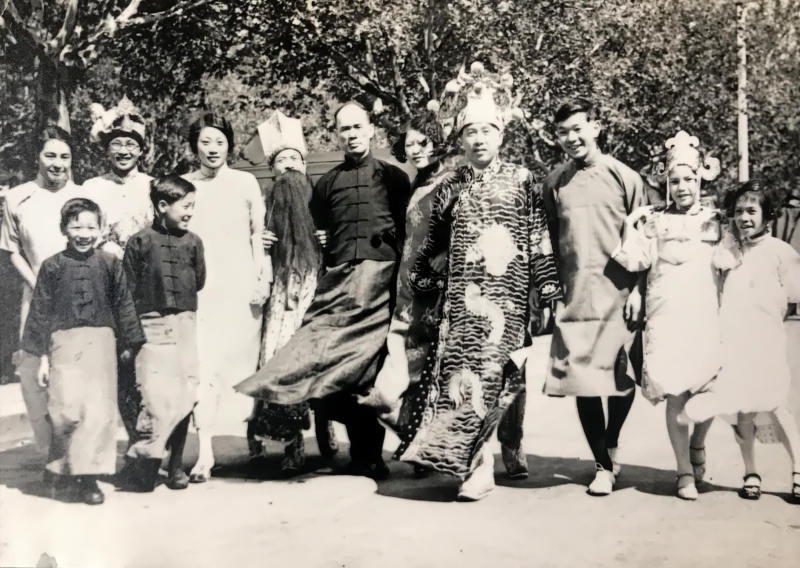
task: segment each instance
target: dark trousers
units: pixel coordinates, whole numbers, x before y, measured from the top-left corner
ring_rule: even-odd
[[[190,413],[174,428],[167,442],[167,448],[170,452],[170,456],[168,468],[168,472],[171,477],[183,464],[183,455],[188,434],[190,420],[192,415]]]
[[[326,418],[339,422],[345,425],[350,442],[350,455],[353,462],[369,465],[381,460],[385,431],[378,421],[376,411],[369,407],[358,404],[354,395],[340,392],[335,393],[315,402],[312,406],[316,412],[321,411]]]
[[[513,450],[518,450],[521,446],[523,435],[523,427],[525,415],[526,399],[526,390],[523,389],[516,397],[504,414],[498,425],[497,434],[498,440],[506,447]]]

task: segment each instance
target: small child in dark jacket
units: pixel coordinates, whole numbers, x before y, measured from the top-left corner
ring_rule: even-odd
[[[53,437],[44,479],[53,491],[64,490],[64,497],[75,498],[92,505],[102,504],[105,497],[97,484],[96,476],[114,474],[116,461],[117,351],[123,360],[130,359],[144,342],[144,336],[138,320],[121,262],[111,254],[94,247],[100,235],[101,215],[99,206],[88,198],[74,198],[66,202],[61,211],[61,230],[67,238],[67,248],[43,261],[39,272],[22,341],[22,349],[41,358],[38,374],[39,386],[48,390],[47,412],[52,425]]]
[[[121,475],[123,486],[130,490],[146,492],[152,491],[157,483],[159,466],[168,448],[170,452],[167,486],[172,489],[185,489],[188,485],[188,477],[182,468],[183,454],[191,413],[197,401],[198,378],[196,316],[198,291],[202,289],[206,275],[202,240],[188,229],[195,202],[195,186],[174,174],[151,182],[151,200],[156,211],[153,225],[135,234],[127,243],[123,263],[130,283],[137,312],[147,340],[136,359],[136,381],[142,400],[135,434],[126,456],[126,466]]]

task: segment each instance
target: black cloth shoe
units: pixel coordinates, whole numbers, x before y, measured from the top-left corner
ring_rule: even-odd
[[[120,488],[125,491],[145,493],[144,492],[153,492],[158,480],[158,471],[162,460],[155,458],[140,458],[129,460],[117,476]]]
[[[175,490],[179,490],[186,489],[189,484],[189,477],[182,469],[178,468],[171,472],[166,482],[166,486],[170,489]]]
[[[70,484],[68,476],[57,474],[45,468],[42,475],[42,481],[44,488],[44,493],[48,498],[69,501],[74,500],[74,484]]]
[[[333,427],[333,424],[320,413],[318,411],[315,415],[315,433],[320,454],[325,460],[331,460],[337,453],[339,448]]]
[[[80,500],[85,503],[91,505],[99,505],[104,503],[104,495],[98,485],[96,480],[92,477],[83,477],[78,479],[77,483],[78,487]]]
[[[368,477],[376,481],[382,481],[388,479],[390,475],[390,470],[381,457],[381,459],[373,463],[368,463],[354,460],[349,463],[345,470],[346,475],[364,476]]]

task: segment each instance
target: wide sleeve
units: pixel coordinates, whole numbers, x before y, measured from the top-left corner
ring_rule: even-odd
[[[196,289],[198,292],[203,289],[206,281],[206,267],[204,250],[204,246],[202,240],[199,236],[195,236],[195,244],[193,250],[193,259],[196,282]]]
[[[405,217],[411,193],[411,185],[407,174],[402,170],[394,166],[388,165],[387,170],[389,174],[387,182],[387,188],[389,192],[391,211],[395,227],[395,237],[398,251],[402,250],[403,243],[405,242]]]
[[[523,183],[525,194],[529,196],[530,202],[528,225],[530,253],[530,281],[537,293],[539,301],[552,301],[562,298],[562,292],[558,277],[556,263],[554,254],[541,190],[535,184],[532,176],[529,171]]]
[[[2,220],[0,223],[0,249],[5,250],[11,253],[15,253],[19,254],[21,251],[20,238],[17,215],[12,203],[6,198],[1,206],[2,208]]]
[[[626,226],[621,241],[612,253],[612,258],[629,272],[640,272],[649,269],[655,259],[657,252],[657,244],[656,239],[646,236],[643,227],[635,228],[632,223],[626,221]],[[630,215],[638,215],[636,212]]]
[[[800,256],[791,245],[782,241],[778,241],[781,246],[780,256],[779,273],[782,285],[786,293],[788,303],[800,303]]]
[[[111,297],[117,328],[117,342],[120,350],[131,348],[136,349],[145,343],[145,338],[135,307],[133,299],[122,264],[118,259],[114,258],[111,262],[111,280],[112,284]]]
[[[542,203],[546,219],[546,224],[550,241],[556,261],[559,255],[558,244],[559,246],[559,225],[558,212],[555,200],[555,190],[549,176],[543,184],[541,195]]]
[[[143,267],[141,248],[141,241],[139,237],[132,237],[127,243],[125,249],[122,263],[127,282],[132,295],[136,294],[138,275],[142,273]]]
[[[309,203],[309,210],[313,220],[314,225],[317,230],[328,230],[330,222],[330,214],[327,202],[327,189],[329,184],[330,174],[326,174],[318,180],[313,189],[311,199]]]
[[[648,200],[643,181],[639,174],[631,170],[628,176],[625,176],[623,186],[625,193],[626,213],[630,214],[639,207],[646,205]]]
[[[53,307],[53,290],[54,284],[57,280],[53,264],[45,261],[37,278],[27,318],[21,343],[21,349],[37,356],[48,354],[51,331],[49,324]]]
[[[428,233],[425,238],[414,264],[409,270],[408,277],[411,288],[418,292],[427,292],[436,291],[444,288],[446,283],[446,275],[436,271],[431,267],[430,262],[436,255],[448,248],[451,223],[451,212],[452,206],[458,194],[459,180],[453,179],[444,182],[437,187],[434,195]]]
[[[246,174],[248,179],[246,186],[247,193],[246,198],[249,210],[251,245],[253,260],[256,271],[256,281],[250,301],[252,305],[263,305],[269,295],[271,280],[271,266],[263,247],[262,237],[265,227],[266,208],[257,179],[250,174]]]

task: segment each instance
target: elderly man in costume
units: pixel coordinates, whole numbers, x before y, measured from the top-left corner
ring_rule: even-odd
[[[486,443],[509,406],[524,389],[524,376],[510,355],[530,343],[529,328],[534,316],[531,301],[534,293],[545,303],[561,297],[541,196],[528,169],[504,162],[498,157],[506,118],[512,116],[509,82],[497,82],[478,64],[472,65],[471,75],[461,74],[469,90],[459,99],[464,106],[457,116],[456,127],[468,163],[456,170],[454,176],[438,186],[434,199],[429,232],[409,276],[412,287],[421,293],[443,289],[444,301],[438,339],[415,394],[405,398],[416,401],[415,419],[401,435],[403,443],[397,452],[401,459],[457,476],[463,480],[458,494],[460,500],[478,500],[490,493],[494,486],[494,457]],[[437,273],[431,266],[431,259],[445,248],[449,251],[446,274]]]
[[[94,121],[90,134],[92,141],[99,144],[106,152],[110,169],[104,174],[85,181],[83,185],[90,197],[99,204],[105,218],[104,237],[110,243],[107,248],[122,258],[122,254],[129,238],[139,231],[149,226],[153,219],[153,208],[150,198],[150,184],[152,177],[140,171],[139,164],[145,147],[146,131],[145,121],[139,111],[127,96],[123,96],[118,105],[107,110],[97,103],[93,103],[90,107]],[[136,426],[139,410],[140,396],[135,384],[135,370],[132,362],[120,362],[118,372],[119,381],[118,401],[121,418],[131,440],[136,439]]]
[[[315,297],[305,316],[303,325],[286,345],[255,375],[237,386],[238,391],[272,402],[290,405],[310,399],[315,407],[324,409],[328,417],[345,424],[351,444],[349,473],[381,479],[390,474],[381,456],[385,432],[378,422],[375,410],[357,403],[355,395],[362,394],[374,384],[391,315],[391,292],[395,285],[396,267],[403,238],[404,216],[410,189],[408,176],[398,168],[374,158],[370,150],[374,129],[365,107],[350,101],[338,109],[334,115],[338,142],[345,155],[344,162],[325,174],[316,185],[311,202],[311,211],[317,229],[327,231],[327,246],[324,256],[325,271],[318,283]]]
[[[257,128],[263,151],[276,176],[275,182],[265,191],[267,214],[264,239],[265,249],[271,252],[270,267],[274,269],[272,275],[272,293],[265,307],[259,368],[268,366],[272,357],[279,348],[286,344],[302,323],[303,318],[313,299],[321,263],[321,253],[314,234],[314,226],[308,206],[312,191],[311,182],[306,176],[306,163],[307,149],[300,120],[287,117],[278,110]],[[307,401],[285,405],[256,399],[253,412],[248,422],[247,434],[251,455],[258,459],[266,454],[265,440],[277,440],[285,444],[281,470],[286,476],[296,474],[302,469],[305,459],[303,432],[310,424],[310,409]],[[322,456],[329,457],[336,453],[335,439],[329,422],[318,414],[316,418],[317,439]]]

